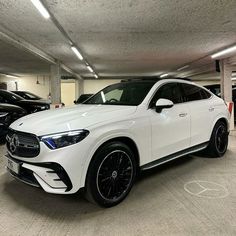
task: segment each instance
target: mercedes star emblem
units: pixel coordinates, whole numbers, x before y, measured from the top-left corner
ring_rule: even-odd
[[[10,140],[10,146],[9,144],[10,148],[10,150],[13,154],[15,152],[19,144],[19,139],[17,135],[15,133]]]

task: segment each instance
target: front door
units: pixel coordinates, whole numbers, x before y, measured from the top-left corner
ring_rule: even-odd
[[[184,103],[183,103],[181,91],[178,83],[166,83],[159,88],[153,98],[151,102],[151,107],[149,110],[149,115],[151,123],[152,129],[152,161],[169,155],[185,149],[189,148],[190,144],[190,114],[188,106]],[[159,98],[163,98],[171,100],[174,104],[174,106],[170,108],[164,109],[159,113],[155,111],[154,105]]]

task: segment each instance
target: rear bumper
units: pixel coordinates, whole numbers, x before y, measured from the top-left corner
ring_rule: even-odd
[[[61,194],[67,194],[72,188],[73,187],[71,181],[68,176],[68,175],[62,166],[61,166],[57,163],[28,163],[14,159],[8,155],[6,157],[18,163],[20,167],[19,168],[19,172],[18,174],[14,172],[9,169],[7,169],[12,176],[18,180],[25,183],[35,187],[39,187],[43,188],[46,192],[50,193]]]

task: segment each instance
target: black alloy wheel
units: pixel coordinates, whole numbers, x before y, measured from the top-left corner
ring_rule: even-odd
[[[134,167],[130,157],[126,152],[119,150],[115,150],[107,155],[102,162],[99,167],[97,174],[96,182],[98,190],[102,197],[107,200],[112,201],[118,201],[124,196],[130,185],[132,180],[133,171]]]
[[[86,182],[86,197],[91,201],[100,205],[104,207],[110,207],[118,204],[127,196],[133,185],[136,174],[136,164],[134,156],[132,150],[126,145],[120,142],[112,142],[107,144],[100,149],[98,151],[93,158],[88,171]]]
[[[215,143],[216,149],[217,149],[219,153],[225,153],[226,149],[227,149],[228,139],[228,135],[226,126],[224,124],[220,124],[217,128],[216,130],[215,139]]]
[[[209,144],[206,150],[206,154],[211,157],[222,157],[225,153],[227,151],[228,143],[228,136],[229,134],[227,129],[227,125],[222,121],[218,121],[215,125],[212,132],[210,142],[209,140]]]

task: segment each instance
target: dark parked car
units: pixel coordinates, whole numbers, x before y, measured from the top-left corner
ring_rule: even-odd
[[[219,96],[221,91],[220,90],[220,84],[211,84],[213,85],[209,85],[203,86],[206,88],[216,95]],[[236,88],[236,85],[231,86],[234,88]]]
[[[0,103],[4,103],[16,105],[21,107],[26,110],[28,114],[45,110],[50,109],[50,104],[47,102],[39,101],[27,100],[18,95],[13,93],[9,91],[0,89]]]
[[[74,101],[75,104],[79,104],[82,103],[95,94],[83,94],[81,95],[80,96],[76,101]]]
[[[42,98],[39,96],[27,91],[11,91],[14,93],[18,95],[27,100],[39,100],[44,102],[51,103],[49,100],[46,100]]]
[[[24,109],[18,106],[7,104],[0,103],[0,142],[3,142],[7,133],[8,128],[10,124],[19,118],[26,115],[27,113]]]

